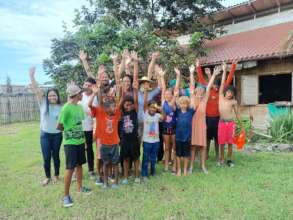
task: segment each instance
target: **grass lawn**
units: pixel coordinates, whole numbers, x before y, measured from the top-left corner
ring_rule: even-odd
[[[109,190],[103,191],[84,175],[84,184],[92,188],[94,192],[88,196],[79,196],[75,193],[76,187],[75,182],[72,186],[71,191],[75,203],[73,207],[66,209],[62,207],[63,183],[41,187],[40,183],[44,177],[39,141],[39,135],[38,122],[30,123],[14,124],[0,128],[0,219],[149,219],[265,219],[293,219],[293,154],[255,153],[257,154],[235,153],[236,166],[232,168],[225,167],[221,168],[217,167],[213,156],[208,162],[209,174],[205,175],[196,170],[193,175],[179,178],[170,174],[163,174],[161,164],[157,169],[157,175],[148,182],[138,185],[121,186],[116,190]],[[64,170],[64,159],[62,146],[61,177]],[[83,171],[87,171],[86,166]]]

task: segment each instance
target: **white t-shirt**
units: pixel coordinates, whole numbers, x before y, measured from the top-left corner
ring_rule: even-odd
[[[83,131],[93,131],[93,122],[94,122],[92,117],[91,114],[90,108],[88,107],[88,103],[90,96],[89,96],[84,93],[83,94],[82,99],[79,103],[82,107],[85,113],[85,118],[82,122]],[[93,106],[97,106],[98,103],[96,95],[93,102]]]
[[[161,115],[162,114],[156,113],[156,114],[152,116],[147,112],[146,111],[143,115],[144,119],[144,125],[143,138],[143,142],[151,143],[155,143],[160,141],[159,136],[159,123]]]

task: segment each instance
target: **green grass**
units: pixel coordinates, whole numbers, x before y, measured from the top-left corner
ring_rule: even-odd
[[[63,183],[41,188],[40,183],[44,176],[42,165],[42,161],[39,144],[39,134],[38,123],[15,124],[0,128],[0,219],[149,219],[265,219],[293,219],[293,154],[256,153],[258,154],[235,153],[236,168],[230,169],[226,167],[220,168],[215,165],[214,157],[208,162],[209,174],[205,175],[197,171],[191,176],[179,178],[170,174],[162,174],[162,165],[158,165],[158,175],[146,183],[139,185],[122,186],[117,190],[110,190],[104,191],[98,187],[84,175],[84,184],[92,188],[94,192],[89,196],[78,196],[75,192],[77,184],[73,184],[71,190],[75,203],[72,208],[66,209],[62,207]],[[61,176],[63,174],[64,166],[63,147],[62,150]]]

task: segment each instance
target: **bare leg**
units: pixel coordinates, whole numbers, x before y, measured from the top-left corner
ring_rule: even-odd
[[[205,147],[201,147],[200,151],[201,153],[201,168],[204,173],[207,173],[206,162],[205,164],[206,160],[206,152],[207,152]]]
[[[75,170],[76,170],[77,184],[77,190],[79,193],[82,187],[82,166],[80,165],[78,166],[77,166]]]
[[[209,153],[211,141],[210,139],[207,139],[207,143],[206,154],[206,160],[210,159],[209,158]],[[217,156],[217,158],[218,158],[218,157]]]
[[[188,157],[184,157],[184,176],[187,176],[188,170],[188,162],[189,158]]]
[[[192,172],[194,164],[195,159],[195,155],[196,147],[195,146],[191,146],[191,150],[190,148],[191,152],[190,163],[190,168],[189,168],[191,172]]]
[[[228,160],[232,160],[233,148],[232,144],[228,144],[228,152],[227,156]]]
[[[128,178],[129,168],[129,159],[124,159],[123,164],[124,174],[124,178],[127,179]]]
[[[138,159],[134,161],[135,176],[137,179],[139,176],[139,172],[140,160]]]
[[[113,165],[114,173],[115,180],[115,184],[118,184],[118,178],[119,168],[118,164],[114,164],[116,165]]]
[[[219,160],[220,164],[224,164],[224,150],[225,144],[221,145],[220,146],[220,155]]]
[[[215,140],[214,144],[215,142],[215,148],[216,158],[220,157],[219,156],[219,145],[217,140]]]
[[[164,161],[165,165],[164,170],[167,171],[168,169],[169,164],[170,152],[170,136],[168,135],[163,135],[165,145],[164,156]]]
[[[177,176],[181,176],[181,157],[178,156],[176,157],[177,161]]]
[[[64,176],[64,196],[69,196],[69,192],[71,181],[72,175],[74,171],[74,169],[66,169]]]
[[[171,137],[172,143],[171,147],[172,145],[171,152],[172,152],[173,164],[172,171],[175,172],[176,172],[176,146],[175,135],[172,135]]]
[[[103,164],[103,172],[104,176],[103,180],[104,184],[108,186],[108,175],[109,165],[107,165]]]

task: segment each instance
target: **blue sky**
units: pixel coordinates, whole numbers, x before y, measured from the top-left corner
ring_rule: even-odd
[[[50,49],[51,39],[61,37],[62,35],[62,21],[65,21],[69,27],[74,16],[74,8],[80,8],[82,5],[87,4],[87,0],[0,0],[0,84],[5,84],[7,75],[11,78],[13,84],[17,84],[24,85],[29,83],[29,80],[27,72],[29,67],[33,65],[37,66],[37,72],[36,77],[39,82],[43,83],[50,80],[44,73],[42,69],[42,60],[50,56]],[[223,3],[226,6],[234,5],[242,2],[246,0],[224,0]]]

